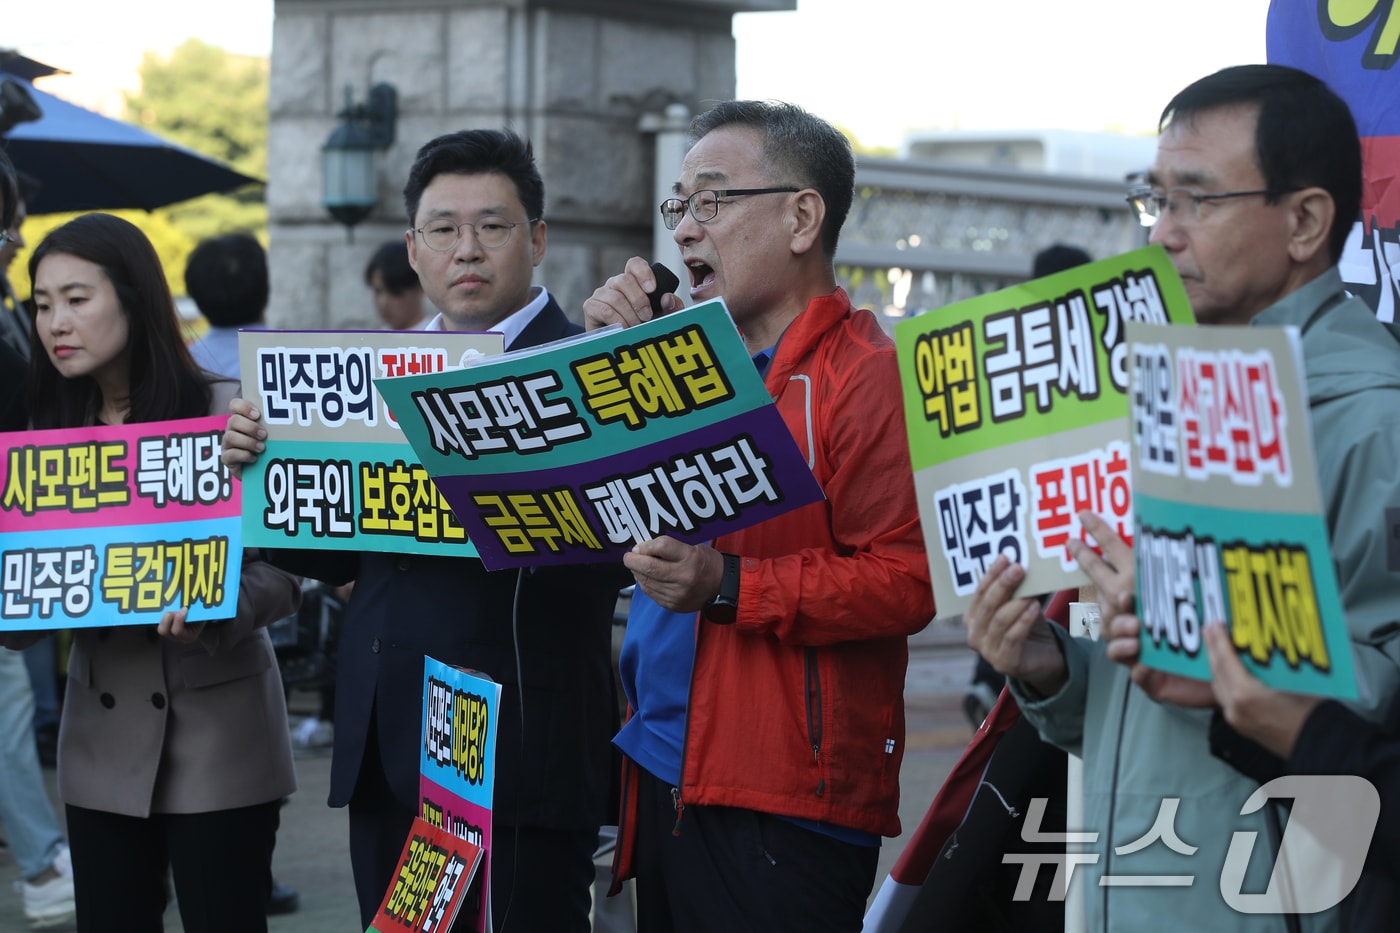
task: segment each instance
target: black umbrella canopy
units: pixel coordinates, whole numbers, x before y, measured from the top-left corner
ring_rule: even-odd
[[[67,71],[27,57],[12,49],[0,49],[0,70],[22,78],[30,82],[37,78],[57,74],[70,74]]]
[[[27,205],[29,214],[128,209],[149,210],[205,194],[227,192],[262,181],[242,174],[214,160],[134,126],[106,117],[29,86],[25,87],[44,114],[40,119],[15,125],[3,139],[4,148],[17,169],[35,178],[41,186],[33,204]],[[0,72],[0,79],[23,80],[18,76]]]

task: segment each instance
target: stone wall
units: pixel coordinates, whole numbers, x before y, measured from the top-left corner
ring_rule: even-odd
[[[283,328],[378,327],[362,276],[364,262],[381,241],[404,235],[401,189],[416,148],[437,134],[463,128],[507,126],[532,139],[546,185],[547,255],[536,275],[575,317],[583,300],[631,255],[651,252],[653,201],[652,137],[638,129],[641,120],[679,102],[695,113],[703,101],[732,98],[735,84],[731,16],[736,12],[795,9],[796,0],[400,0],[391,6],[371,0],[275,0],[270,105],[268,200],[272,286],[269,322]],[[321,207],[321,146],[335,126],[347,84],[358,101],[380,81],[395,85],[399,111],[395,143],[380,156],[380,206],[355,228],[353,243]]]

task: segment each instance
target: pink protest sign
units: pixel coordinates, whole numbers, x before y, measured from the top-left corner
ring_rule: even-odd
[[[234,615],[242,553],[239,488],[220,461],[220,442],[227,415],[162,422],[0,434],[0,631],[155,623],[165,611],[189,605],[191,622],[221,619]]]

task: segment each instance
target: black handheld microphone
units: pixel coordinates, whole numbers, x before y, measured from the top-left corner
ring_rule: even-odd
[[[672,270],[661,262],[655,262],[651,264],[651,269],[656,280],[656,286],[649,296],[650,305],[654,316],[660,316],[665,313],[661,305],[662,296],[666,293],[674,293],[678,288],[681,282]]]

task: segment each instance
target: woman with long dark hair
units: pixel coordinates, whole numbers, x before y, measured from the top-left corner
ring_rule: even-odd
[[[280,799],[295,789],[283,691],[265,625],[296,610],[301,595],[298,580],[245,551],[235,617],[206,624],[186,623],[186,609],[165,613],[158,627],[128,626],[79,630],[74,639],[59,741],[59,790],[66,807],[80,930],[160,931],[165,903],[164,875],[170,867],[185,931],[263,931]],[[226,412],[237,386],[196,368],[185,346],[160,262],[146,236],[132,224],[110,215],[89,213],[50,232],[28,261],[34,296],[33,339],[27,394],[32,427],[65,428],[186,418]]]

